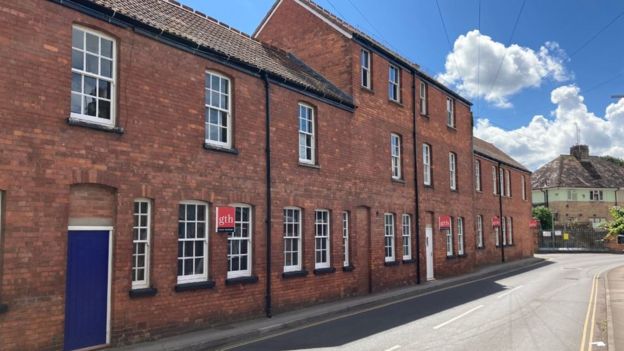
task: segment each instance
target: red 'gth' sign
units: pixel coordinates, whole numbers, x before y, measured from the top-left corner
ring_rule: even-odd
[[[216,212],[216,232],[234,232],[235,226],[235,207],[217,207]]]
[[[450,229],[451,225],[451,220],[450,216],[444,215],[446,216],[440,216],[439,219],[439,229]]]

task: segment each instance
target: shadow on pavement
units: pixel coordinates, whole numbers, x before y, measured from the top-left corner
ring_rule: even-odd
[[[495,281],[530,271],[552,264],[552,262],[545,261],[535,265],[474,282],[464,283],[460,286],[419,296],[383,307],[340,318],[309,327],[306,327],[262,340],[237,347],[231,350],[243,350],[266,351],[337,347],[417,320],[466,303],[494,294],[504,291],[505,287]]]

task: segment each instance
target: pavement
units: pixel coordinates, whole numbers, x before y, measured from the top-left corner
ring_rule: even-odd
[[[392,305],[403,300],[426,295],[431,293],[445,290],[486,279],[501,274],[548,265],[548,261],[543,258],[532,257],[525,259],[483,267],[470,273],[459,276],[435,280],[418,285],[409,286],[363,296],[348,298],[275,315],[271,318],[260,318],[183,334],[150,342],[136,344],[112,349],[120,351],[130,351],[139,350],[150,351],[201,350],[214,349],[229,344],[260,338],[265,338],[292,330],[307,325],[317,324],[351,314],[385,305]],[[622,292],[624,295],[624,270],[621,275]],[[618,312],[612,314],[624,317],[624,310]]]
[[[617,350],[624,351],[624,266],[619,267],[611,270],[606,274],[606,290],[607,310],[608,342],[608,350],[613,351]]]

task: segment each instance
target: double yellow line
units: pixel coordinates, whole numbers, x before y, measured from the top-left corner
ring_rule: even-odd
[[[592,351],[592,341],[594,333],[595,318],[596,312],[597,299],[598,285],[598,280],[600,276],[600,273],[594,274],[592,287],[590,293],[590,298],[587,310],[583,331],[581,343],[580,347],[580,351],[586,351],[584,350]]]

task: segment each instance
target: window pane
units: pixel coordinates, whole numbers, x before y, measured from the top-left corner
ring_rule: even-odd
[[[84,56],[83,52],[74,49],[73,51],[72,49],[72,68],[83,70],[84,68]]]
[[[106,119],[110,119],[110,101],[100,100],[99,99],[98,106],[98,117],[101,118]]]
[[[92,34],[88,33],[86,33],[86,50],[93,53],[98,54],[99,52],[99,38],[96,36]]]
[[[111,94],[110,90],[110,82],[103,80],[99,79],[101,80],[98,80],[98,96],[103,98],[110,99]]]
[[[97,92],[96,88],[97,80],[94,78],[88,76],[84,76],[84,93],[89,95],[96,96]]]
[[[81,29],[73,28],[72,33],[72,46],[76,48],[83,49],[84,47],[84,33]]]
[[[98,74],[99,73],[98,68],[98,57],[90,54],[86,54],[86,71],[94,74]]]
[[[101,55],[109,58],[113,58],[112,57],[113,44],[112,41],[102,38],[101,41]]]
[[[71,112],[74,113],[81,113],[82,109],[81,105],[82,97],[81,95],[74,93],[72,93],[71,96]]]
[[[101,62],[101,75],[110,78],[112,78],[112,61],[104,58],[102,58],[100,62]]]
[[[96,99],[91,97],[86,97],[85,95],[84,100],[84,109],[83,114],[92,116],[96,116]]]

